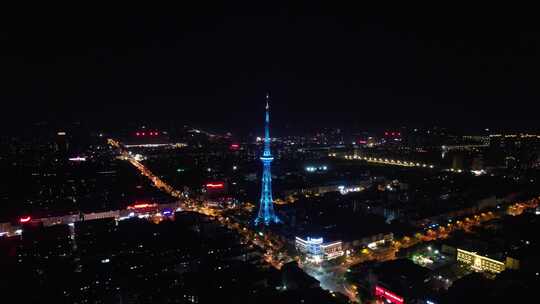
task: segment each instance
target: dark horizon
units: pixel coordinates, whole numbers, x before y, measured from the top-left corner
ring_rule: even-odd
[[[538,132],[536,121],[540,91],[535,85],[538,81],[540,28],[529,19],[509,14],[503,21],[496,15],[482,15],[482,23],[474,13],[454,15],[411,13],[393,13],[314,4],[251,10],[246,6],[232,7],[188,8],[176,14],[87,16],[81,15],[33,15],[7,17],[0,35],[4,47],[0,51],[0,58],[4,70],[0,95],[7,114],[1,124],[19,126],[39,121],[78,121],[117,128],[129,123],[174,121],[211,127],[255,132],[260,128],[265,91],[272,91],[273,125],[319,125],[356,126],[360,128],[437,125],[466,130],[488,128]]]

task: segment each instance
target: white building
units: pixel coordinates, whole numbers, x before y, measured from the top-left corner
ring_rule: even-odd
[[[324,243],[323,238],[314,238],[308,237],[307,239],[303,239],[299,237],[295,237],[295,246],[298,251],[306,255],[307,260],[312,262],[318,263],[322,261],[329,260],[336,258],[343,255],[344,253],[342,249],[342,241],[337,241],[328,243]]]
[[[457,261],[464,264],[468,265],[474,270],[484,272],[488,272],[499,273],[505,270],[505,262],[499,261],[480,255],[475,252],[471,252],[463,250],[458,248],[457,251]]]

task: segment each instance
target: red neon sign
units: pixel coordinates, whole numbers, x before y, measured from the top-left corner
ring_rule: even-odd
[[[376,286],[375,289],[375,295],[378,296],[382,297],[393,303],[397,304],[401,304],[404,303],[404,298],[402,297],[400,297],[393,293],[380,286]]]
[[[26,223],[30,221],[31,220],[31,216],[27,216],[25,217],[21,217],[19,220],[20,223]]]
[[[214,189],[220,189],[224,188],[224,183],[207,183],[206,186],[207,188]]]
[[[238,149],[239,148],[239,144],[231,144],[230,147],[232,149]]]

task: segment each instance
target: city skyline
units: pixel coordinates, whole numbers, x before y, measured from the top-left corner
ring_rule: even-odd
[[[381,304],[526,303],[540,285],[540,128],[537,117],[540,110],[540,25],[534,9],[513,13],[508,4],[498,13],[494,4],[478,10],[448,2],[443,9],[410,3],[385,3],[381,10],[365,3],[307,2],[185,3],[154,13],[146,2],[141,12],[89,3],[83,9],[47,4],[47,10],[6,10],[0,21],[0,98],[3,115],[0,126],[0,303],[15,299],[22,303],[138,303]]]

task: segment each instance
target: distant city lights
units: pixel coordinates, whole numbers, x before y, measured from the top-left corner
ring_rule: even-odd
[[[141,161],[145,159],[144,158],[141,154],[135,154],[133,158],[137,161]]]
[[[138,136],[146,136],[146,134],[148,134],[148,136],[158,136],[159,134],[159,132],[155,131],[149,131],[151,132],[145,133],[147,132],[136,132],[135,135]]]
[[[339,189],[340,194],[344,195],[350,192],[359,192],[365,190],[365,188],[360,186],[357,186],[347,187],[343,185],[339,185],[341,186],[338,186],[338,191]]]
[[[478,176],[486,174],[486,171],[484,170],[471,170],[471,174],[472,173],[476,176]]]
[[[413,162],[390,159],[374,157],[362,156],[354,154],[356,155],[344,155],[343,157],[346,159],[351,160],[355,159],[362,160],[369,162],[377,163],[381,164],[401,166],[408,167],[421,167],[434,169],[434,165],[430,165],[423,163],[417,163]],[[330,153],[329,156],[332,157],[337,157],[337,153]],[[453,168],[449,170],[454,171]],[[460,169],[459,172],[463,172]]]
[[[77,157],[73,157],[68,159],[69,161],[78,162],[82,162],[86,161],[86,157],[82,157],[78,156]]]
[[[125,144],[124,146],[127,148],[138,147],[147,148],[164,147],[168,146],[176,148],[180,148],[185,147],[188,145],[184,143],[163,143],[159,144],[155,143],[156,144]]]
[[[328,167],[325,165],[321,165],[323,166],[308,166],[304,169],[308,172],[325,171],[327,171]]]

